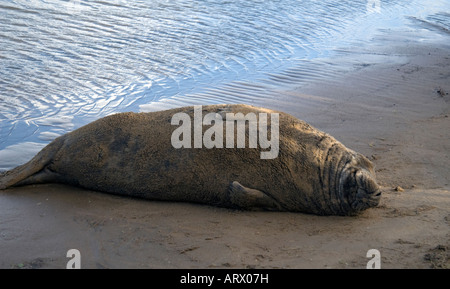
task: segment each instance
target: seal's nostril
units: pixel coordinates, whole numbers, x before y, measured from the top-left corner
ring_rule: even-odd
[[[379,192],[374,196],[381,196],[381,192]]]

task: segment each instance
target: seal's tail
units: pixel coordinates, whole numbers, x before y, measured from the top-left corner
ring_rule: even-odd
[[[13,186],[30,184],[34,183],[38,183],[45,179],[46,171],[46,167],[53,159],[53,158],[63,143],[62,137],[59,137],[39,152],[33,159],[28,162],[9,171],[4,172],[0,174],[0,190],[3,190]]]

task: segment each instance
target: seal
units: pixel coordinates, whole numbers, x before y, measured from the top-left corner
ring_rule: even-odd
[[[42,150],[29,162],[0,175],[0,189],[24,185],[57,182],[113,194],[163,201],[191,202],[223,207],[253,210],[257,209],[264,210],[301,212],[322,215],[355,215],[364,210],[378,205],[381,195],[380,189],[376,182],[373,165],[366,157],[347,148],[333,137],[286,113],[245,105],[211,105],[202,107],[202,115],[210,113],[225,117],[230,113],[254,114],[275,113],[279,115],[277,156],[272,158],[261,158],[261,151],[268,148],[259,143],[256,147],[247,146],[243,148],[238,146],[217,148],[193,147],[174,147],[171,142],[174,131],[178,129],[172,122],[172,117],[178,113],[184,113],[194,119],[194,106],[147,113],[120,113],[102,118],[57,138]],[[267,127],[273,128],[272,119],[267,119]],[[249,123],[246,122],[246,136],[249,137]],[[202,126],[202,133],[209,127]]]

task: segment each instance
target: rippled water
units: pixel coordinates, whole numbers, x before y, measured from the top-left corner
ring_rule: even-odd
[[[326,77],[335,73],[323,65],[313,70],[298,65],[320,58],[332,57],[334,49],[357,42],[367,42],[378,29],[401,25],[413,19],[449,31],[449,0],[423,1],[394,0],[390,1],[343,0],[213,1],[149,0],[145,1],[33,0],[0,1],[0,170],[10,168],[24,162],[55,137],[108,114],[125,111],[146,111],[196,103],[204,104],[234,102],[249,102],[253,99],[264,97],[269,89],[290,82],[299,82],[299,75],[306,79]]]

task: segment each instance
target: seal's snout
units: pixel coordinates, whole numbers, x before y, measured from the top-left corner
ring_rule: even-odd
[[[356,193],[355,198],[351,205],[354,210],[360,211],[370,207],[374,207],[378,205],[381,197],[381,191],[372,174],[372,173],[364,169],[361,169],[356,172],[355,176],[356,184]]]

